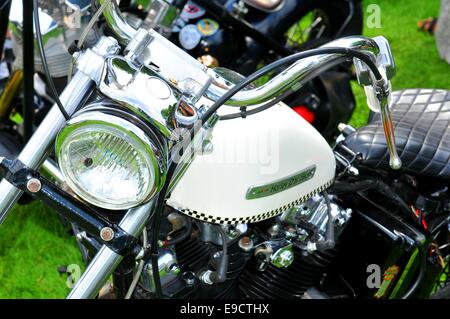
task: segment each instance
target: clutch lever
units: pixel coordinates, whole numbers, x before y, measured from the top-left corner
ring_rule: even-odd
[[[387,40],[383,37],[377,37],[373,39],[379,47],[380,51],[376,58],[376,64],[382,75],[382,79],[376,80],[367,66],[359,60],[355,60],[355,65],[358,81],[364,87],[367,98],[367,102],[370,109],[375,112],[380,113],[387,145],[390,157],[389,164],[392,169],[397,170],[402,167],[402,162],[397,152],[395,137],[394,127],[390,110],[391,90],[392,92],[390,80],[395,74],[396,70],[395,63]]]

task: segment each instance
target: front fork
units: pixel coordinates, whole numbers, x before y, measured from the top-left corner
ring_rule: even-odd
[[[18,160],[31,169],[37,170],[44,161],[48,151],[58,132],[65,123],[65,119],[56,105],[54,105],[39,127],[19,154]],[[92,88],[93,83],[89,76],[81,72],[77,72],[60,97],[62,103],[69,114],[73,113]],[[5,220],[10,210],[20,197],[23,192],[8,182],[7,180],[3,179],[0,184],[0,225]]]
[[[96,79],[103,70],[103,63],[89,63],[92,59],[105,60],[108,55],[113,54],[119,49],[117,41],[112,38],[103,37],[90,52],[90,56],[86,57],[87,63],[79,63],[80,68],[66,87],[60,97],[61,102],[68,114],[72,114],[79,106],[92,90]],[[37,171],[45,160],[57,134],[65,123],[65,119],[55,104],[17,157],[17,162],[21,163],[30,170]],[[124,257],[105,245],[103,245],[67,298],[94,298],[101,286],[108,278]],[[120,228],[127,234],[134,237],[138,237],[149,218],[152,211],[153,203],[151,202],[143,206],[128,211],[119,224]],[[0,224],[5,220],[11,209],[24,192],[16,187],[4,178],[0,183]]]

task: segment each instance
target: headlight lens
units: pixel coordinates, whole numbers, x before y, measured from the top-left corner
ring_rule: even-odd
[[[157,141],[131,122],[117,116],[103,113],[98,111],[88,111],[72,118],[58,135],[56,143],[56,152],[58,163],[67,183],[77,195],[91,204],[104,208],[114,210],[126,209],[137,206],[151,199],[164,182],[165,162],[163,147]]]

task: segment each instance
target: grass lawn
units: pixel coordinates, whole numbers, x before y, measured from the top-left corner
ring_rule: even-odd
[[[64,298],[70,290],[66,285],[66,276],[58,274],[57,269],[60,265],[77,264],[82,264],[75,241],[60,224],[56,215],[39,203],[34,203],[28,206],[18,206],[0,228],[0,298]],[[370,29],[365,26],[365,34],[369,36],[383,35],[389,40],[398,67],[397,74],[393,81],[393,89],[414,88],[420,87],[429,88],[445,88],[450,89],[450,66],[439,58],[433,37],[417,31],[416,24],[417,20],[438,15],[439,0],[364,0],[365,7],[373,3],[378,4],[381,9],[381,29]],[[351,121],[352,125],[359,126],[365,123],[368,113],[368,109],[365,105],[364,91],[354,83],[354,89],[357,100],[357,109]]]

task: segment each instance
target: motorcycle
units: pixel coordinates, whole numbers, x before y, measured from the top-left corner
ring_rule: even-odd
[[[195,1],[167,1],[163,0],[145,1],[121,1],[120,6],[134,27],[153,28],[179,46],[208,67],[226,67],[245,75],[255,72],[257,68],[292,53],[316,47],[339,37],[362,34],[363,25],[363,12],[361,2],[357,0],[324,1],[286,0],[257,1],[253,0],[209,1],[201,0]],[[355,102],[350,85],[352,75],[350,67],[343,67],[325,72],[283,101],[312,124],[330,141],[334,140],[338,133],[336,128],[339,123],[348,122],[354,110]]]
[[[246,78],[231,70],[207,68],[154,30],[134,29],[126,21],[113,1],[102,11],[112,36],[102,36],[95,45],[75,54],[76,72],[54,105],[16,158],[0,158],[0,221],[4,220],[19,197],[25,193],[53,208],[72,227],[87,267],[67,298],[104,298],[112,294],[120,298],[448,298],[449,222],[448,106],[450,93],[442,90],[408,90],[392,93],[390,80],[397,72],[387,39],[355,36],[338,39],[315,49],[293,54],[268,65]],[[340,135],[332,149],[316,129],[281,102],[286,95],[327,69],[353,60],[359,83],[365,88],[369,107],[379,114],[367,125],[357,130],[345,124],[339,125]],[[255,80],[287,65],[282,71],[260,86],[251,85]],[[381,270],[379,279],[367,275],[370,268]],[[39,33],[38,42],[44,65],[46,56]],[[38,11],[35,7],[36,30],[40,30]],[[114,281],[105,285],[111,275]]]

